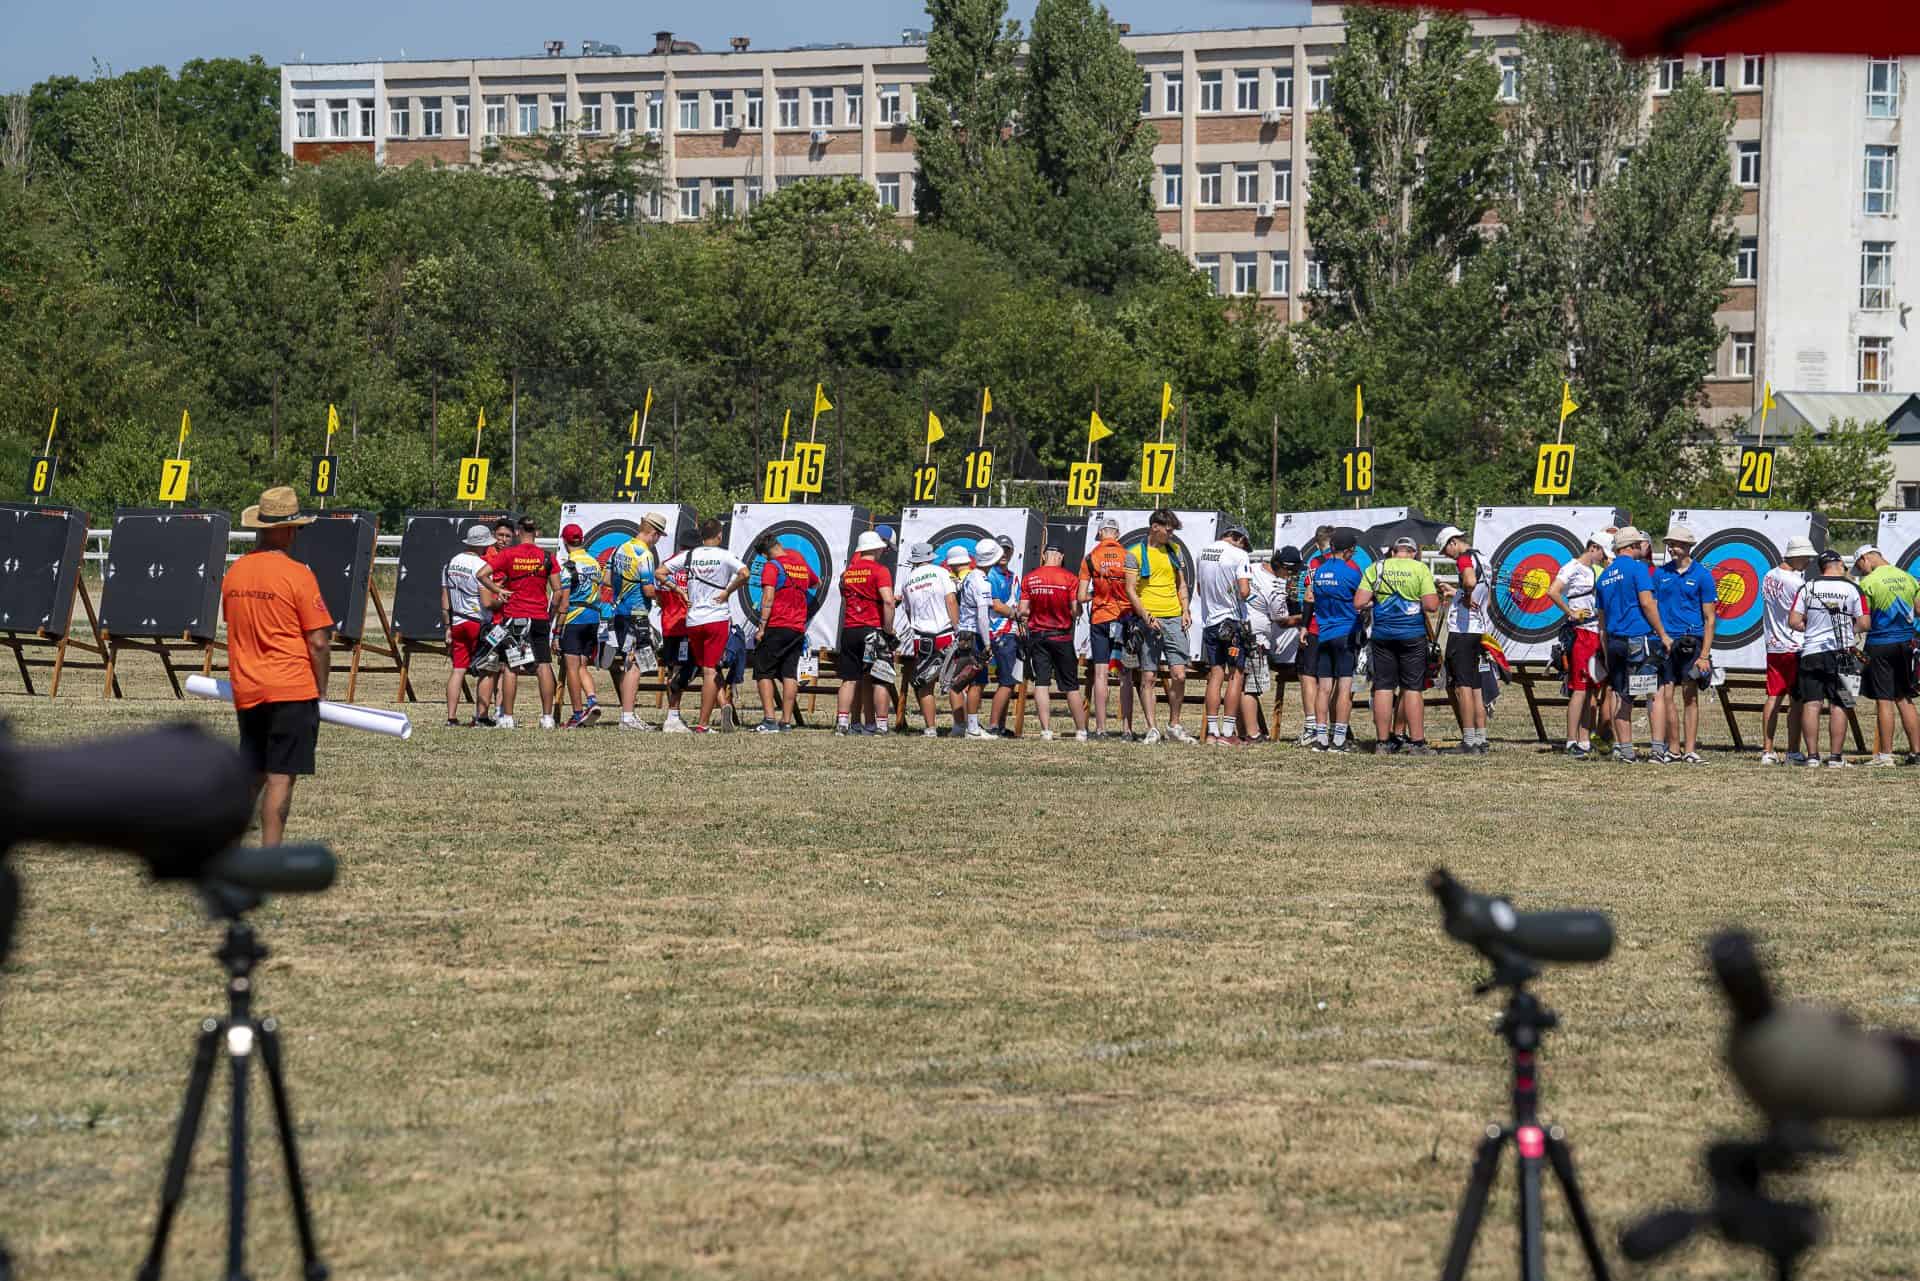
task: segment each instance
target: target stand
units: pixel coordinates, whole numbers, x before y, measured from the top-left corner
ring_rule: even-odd
[[[105,652],[104,661],[105,683],[103,698],[124,698],[118,679],[119,660],[123,653],[151,653],[159,658],[176,699],[184,700],[185,694],[174,659],[182,656],[199,659],[198,671],[201,676],[211,676],[217,671],[227,671],[225,660],[215,664],[215,651],[226,652],[225,643],[215,640],[202,640],[186,634],[175,637],[117,637],[103,631],[99,634]]]
[[[0,646],[12,650],[27,696],[37,694],[31,674],[33,669],[51,669],[49,697],[57,698],[63,673],[69,669],[100,671],[106,668],[106,650],[99,632],[97,612],[83,580],[76,578],[73,591],[68,595],[65,625],[58,634],[41,628],[33,631],[0,631]],[[91,641],[77,638],[72,633],[72,606],[76,598],[84,610]],[[92,661],[69,662],[69,653],[80,651],[92,656]],[[51,657],[39,654],[51,649]]]
[[[99,670],[106,656],[100,641],[98,616],[82,575],[89,514],[77,509],[53,504],[0,504],[0,646],[12,650],[27,696],[36,695],[32,669],[52,669],[51,696],[57,696],[63,672],[69,667]],[[88,621],[85,639],[73,635],[74,605],[77,597]],[[76,650],[95,656],[92,662],[69,662],[69,654]]]
[[[1727,673],[1723,683],[1716,691],[1732,743],[1736,750],[1747,750],[1747,744],[1742,734],[1738,719],[1741,714],[1764,715],[1765,675],[1750,673]],[[1858,718],[1857,707],[1847,709],[1847,720],[1856,751],[1863,753],[1868,750]],[[1784,718],[1791,717],[1793,705],[1790,701],[1780,714]],[[1825,721],[1822,717],[1820,730],[1825,731]]]

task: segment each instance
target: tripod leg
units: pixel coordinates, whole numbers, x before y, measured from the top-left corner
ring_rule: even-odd
[[[234,1023],[234,1033],[230,1035],[231,1099],[229,1149],[229,1204],[227,1281],[246,1281],[244,1264],[247,1203],[248,1155],[247,1099],[248,1077],[257,1030],[251,1020]],[[232,1040],[243,1029],[248,1035],[243,1045],[235,1046]]]
[[[1569,1148],[1558,1128],[1547,1131],[1547,1153],[1567,1200],[1570,1212],[1595,1281],[1609,1281],[1609,1271],[1577,1179]]]
[[[207,1020],[198,1039],[181,1114],[177,1124],[163,1184],[160,1207],[149,1251],[137,1275],[138,1281],[159,1281],[168,1237],[183,1195],[193,1147],[198,1135],[210,1082],[217,1042],[225,1027],[224,1023]]]
[[[1542,1188],[1543,1151],[1539,1148],[1544,1136],[1539,1126],[1522,1127],[1517,1133],[1519,1212],[1519,1257],[1521,1281],[1545,1281]]]
[[[265,1071],[277,1120],[290,1196],[299,1240],[305,1281],[325,1281],[329,1271],[319,1259],[285,1082],[276,1020],[268,1019],[262,1023],[260,1037]]]
[[[1500,1161],[1507,1133],[1490,1125],[1477,1150],[1466,1193],[1458,1213],[1442,1274],[1442,1281],[1462,1281]]]

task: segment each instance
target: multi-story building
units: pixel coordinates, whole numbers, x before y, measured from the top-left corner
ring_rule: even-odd
[[[659,144],[665,195],[639,215],[680,220],[751,208],[767,191],[808,176],[853,175],[874,186],[883,204],[911,218],[916,164],[909,123],[927,73],[924,42],[754,51],[743,37],[716,53],[659,32],[652,50],[635,56],[592,43],[570,57],[556,41],[544,57],[289,65],[282,68],[283,148],[297,160],[361,150],[382,164],[478,163],[493,142],[559,128]],[[1760,56],[1737,53],[1656,62],[1650,111],[1689,73],[1731,97],[1736,118],[1727,159],[1741,192],[1738,273],[1719,317],[1728,334],[1708,384],[1711,420],[1745,419],[1763,382],[1805,390],[1893,390],[1911,344],[1894,281],[1916,278],[1916,247],[1898,234],[1902,200],[1898,159],[1903,79],[1898,60]],[[1310,116],[1329,101],[1332,61],[1346,35],[1341,5],[1316,2],[1305,25],[1169,34],[1122,34],[1143,70],[1142,114],[1156,129],[1154,196],[1162,235],[1227,293],[1249,297],[1297,321],[1321,270],[1306,237]],[[1482,18],[1474,26],[1501,69],[1501,97],[1518,97],[1517,22]]]

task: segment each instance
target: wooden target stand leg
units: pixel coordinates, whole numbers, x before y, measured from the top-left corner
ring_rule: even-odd
[[[117,675],[119,657],[124,652],[150,653],[158,657],[176,699],[184,700],[185,694],[175,662],[175,656],[188,655],[199,656],[200,675],[211,677],[215,671],[214,650],[226,650],[225,644],[215,640],[200,641],[184,634],[178,638],[130,639],[110,636],[102,631],[101,638],[106,651],[104,664],[105,678],[104,699],[124,698]]]
[[[58,636],[40,628],[32,632],[0,631],[0,644],[12,650],[27,696],[38,694],[32,678],[33,668],[51,669],[50,698],[57,698],[64,673],[70,667],[80,670],[106,670],[107,650],[98,625],[98,617],[83,579],[76,578],[75,591],[68,604],[66,631]],[[72,604],[76,597],[86,613],[88,640],[75,636],[72,627]],[[69,654],[75,651],[92,655],[95,662],[69,662]],[[29,651],[52,649],[52,657],[29,657]]]
[[[406,660],[403,656],[404,644],[396,641],[384,602],[371,575],[368,576],[367,593],[379,624],[377,635],[370,629],[364,629],[360,640],[350,643],[335,634],[333,653],[349,655],[347,702],[356,702],[358,680],[363,671],[378,675],[395,674],[401,685],[395,701],[411,701]],[[391,666],[365,667],[364,661],[367,654],[390,661]],[[338,672],[344,669],[336,665],[331,670]]]

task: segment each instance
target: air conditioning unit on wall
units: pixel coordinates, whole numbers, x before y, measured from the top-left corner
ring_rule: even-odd
[[[825,129],[813,129],[810,136],[812,144],[817,145],[825,145],[829,140],[829,132]]]
[[[1261,116],[1263,124],[1274,125],[1281,123],[1286,119],[1287,114],[1283,109],[1275,108],[1264,111]]]

